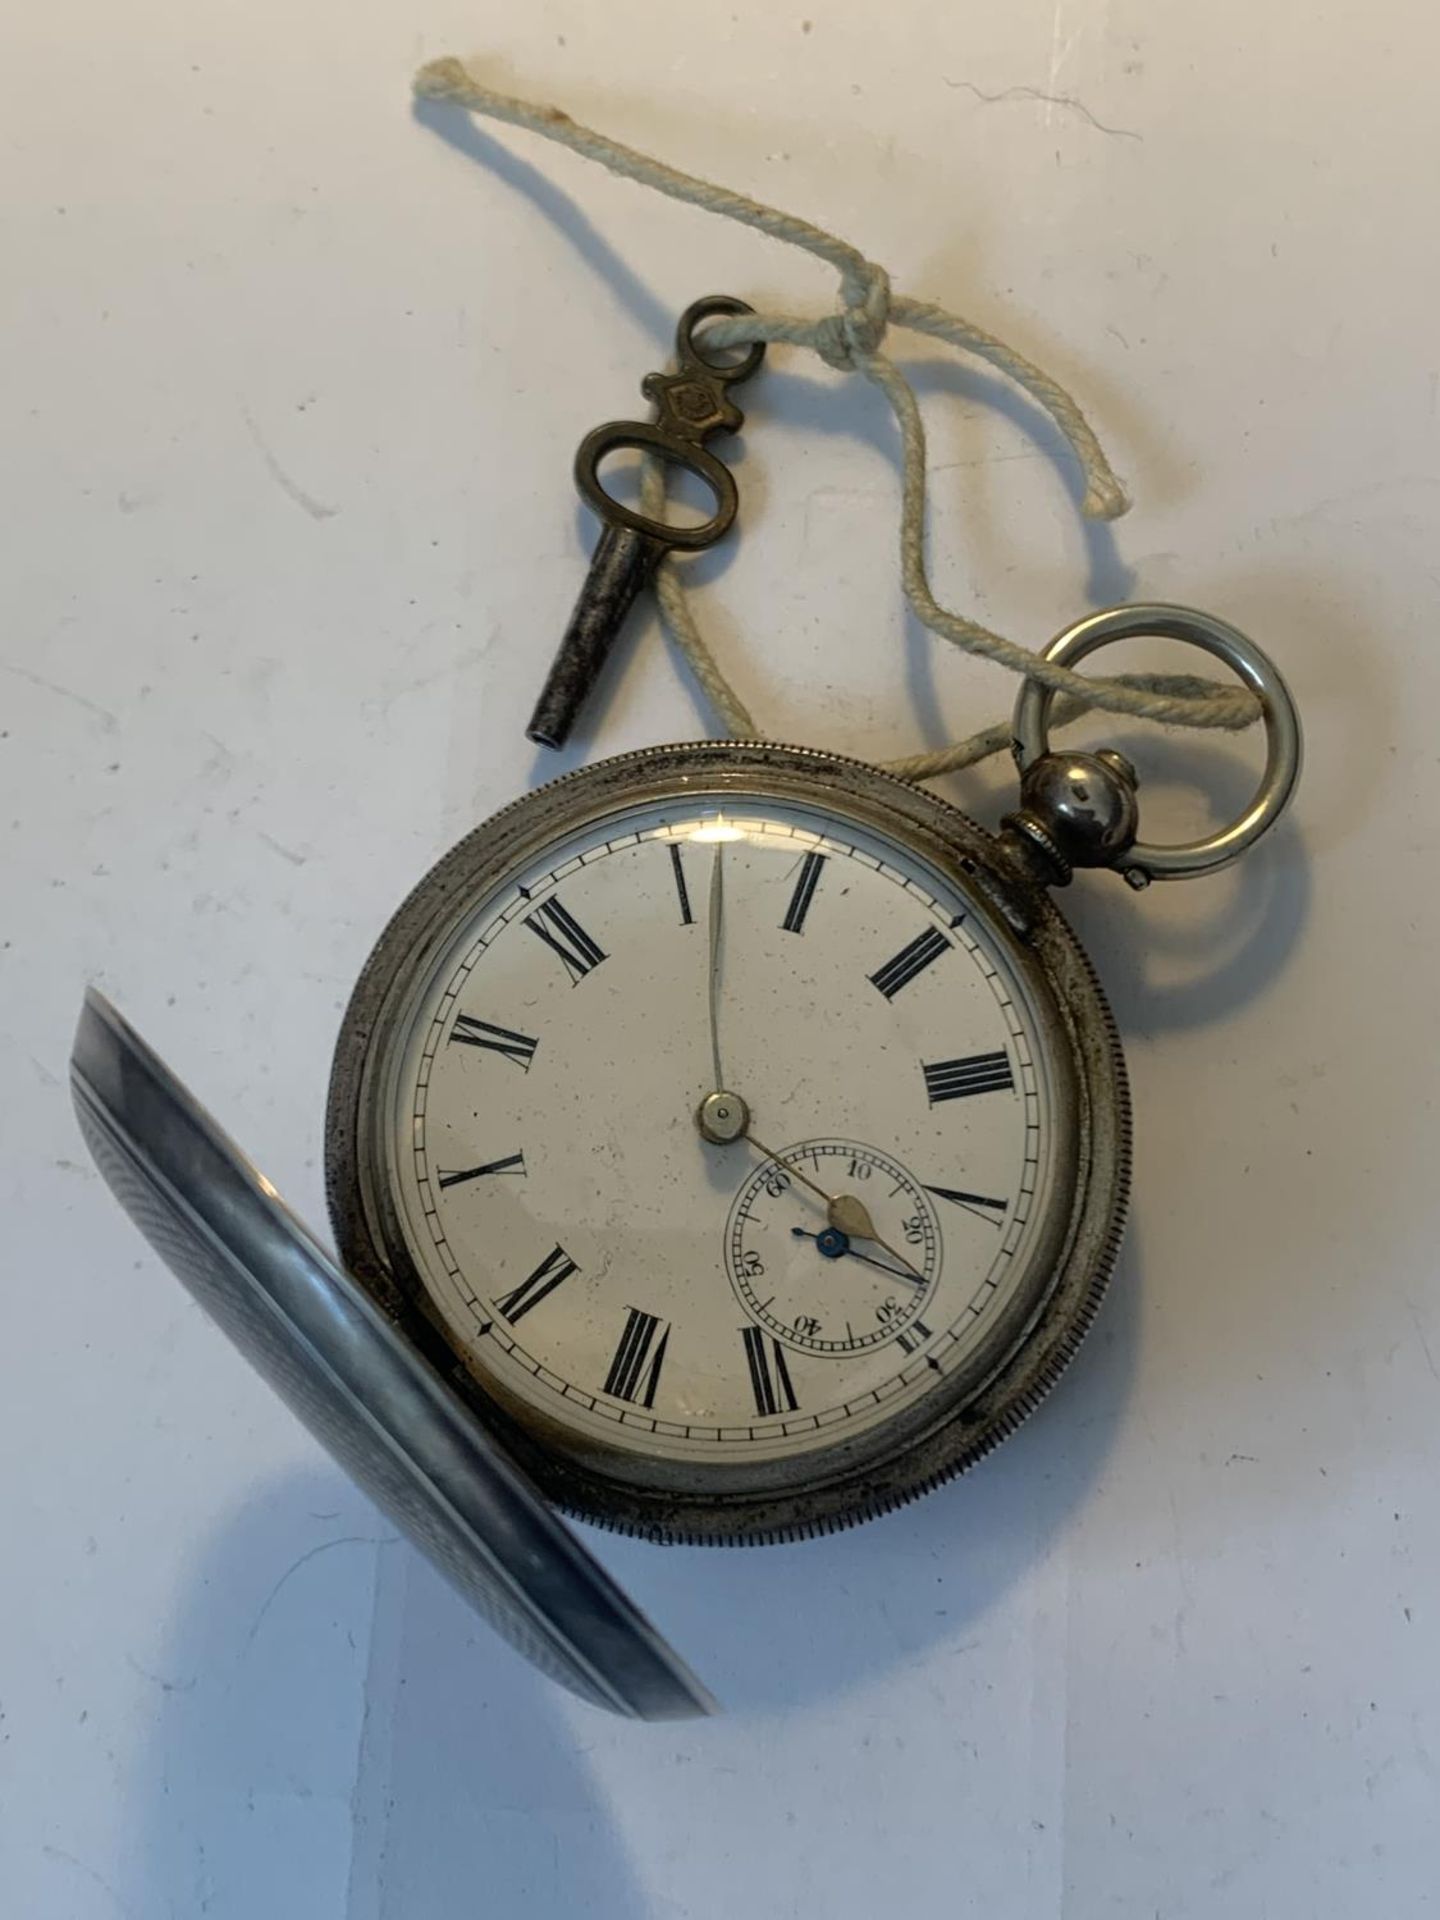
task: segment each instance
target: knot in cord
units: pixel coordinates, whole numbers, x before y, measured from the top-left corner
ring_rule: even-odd
[[[812,338],[813,349],[826,364],[841,372],[855,371],[876,353],[884,340],[890,320],[891,290],[889,274],[877,264],[865,260],[856,268],[846,270],[842,277],[840,311],[815,322]]]

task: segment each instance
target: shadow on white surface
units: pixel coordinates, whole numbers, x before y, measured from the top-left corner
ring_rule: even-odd
[[[595,226],[574,200],[539,167],[523,159],[453,106],[418,97],[411,108],[416,122],[458,153],[479,164],[490,177],[513,190],[524,194],[544,217],[565,234],[582,259],[613,288],[615,295],[653,338],[657,350],[670,351],[678,315],[670,311]],[[636,374],[637,386],[643,367]]]
[[[1137,1259],[1131,1248],[1097,1329],[1054,1398],[1020,1434],[966,1478],[875,1524],[818,1541],[751,1551],[663,1549],[590,1532],[586,1536],[723,1698],[731,1731],[722,1730],[627,1727],[570,1699],[506,1648],[336,1472],[287,1475],[222,1522],[197,1559],[154,1680],[161,1698],[126,1819],[133,1839],[119,1910],[145,1916],[208,1914],[214,1920],[418,1920],[524,1912],[532,1920],[633,1920],[650,1911],[605,1791],[617,1742],[644,1742],[653,1764],[684,1749],[701,1790],[706,1764],[766,1742],[769,1716],[830,1708],[848,1693],[934,1661],[973,1661],[988,1616],[1051,1553],[1103,1467],[1126,1399],[1137,1335]]]
[[[384,1570],[380,1587],[355,1804],[356,1834],[346,1920],[472,1920],[524,1915],[527,1920],[640,1920],[652,1910],[606,1791],[607,1770],[586,1757],[614,1726],[644,1742],[666,1743],[674,1730],[619,1722],[570,1698],[499,1643],[430,1566],[406,1548]]]
[[[215,1920],[401,1920],[521,1912],[535,1920],[635,1920],[649,1909],[606,1794],[616,1740],[696,1760],[699,1787],[714,1731],[627,1727],[573,1701],[504,1646],[336,1472],[282,1477],[221,1524],[195,1564],[154,1680],[161,1696],[126,1821],[135,1840],[120,1909],[146,1916],[207,1913]],[[876,1524],[784,1549],[662,1549],[589,1532],[588,1539],[721,1694],[732,1715],[725,1753],[764,1739],[766,1717],[829,1708],[846,1694],[933,1659],[974,1660],[987,1618],[1052,1550],[1103,1466],[1124,1404],[1137,1336],[1137,1257],[1122,1260],[1103,1318],[1052,1403],[970,1476]]]
[[[142,1674],[157,1691],[130,1798],[120,1809],[126,1870],[117,1892],[117,1911],[151,1920],[205,1914],[212,1920],[251,1920],[254,1915],[330,1920],[343,1914],[350,1847],[350,1812],[376,1558],[392,1535],[383,1521],[335,1471],[325,1467],[266,1483],[196,1548],[185,1587],[176,1594],[161,1649]]]
[[[223,1522],[198,1556],[153,1683],[161,1696],[125,1819],[128,1870],[111,1892],[116,1911],[148,1920],[258,1920],[417,1920],[516,1913],[632,1920],[643,1909],[566,1723],[561,1693],[506,1648],[334,1470],[287,1475]]]
[[[672,1549],[661,1553],[627,1540],[601,1549],[607,1562],[693,1662],[729,1714],[759,1716],[831,1707],[837,1699],[933,1661],[971,1658],[996,1612],[1054,1551],[1102,1473],[1127,1403],[1139,1339],[1139,1250],[1128,1242],[1095,1328],[1051,1398],[1019,1432],[969,1473],[878,1521],[821,1539],[761,1549]]]
[[[1305,932],[1311,905],[1310,869],[1304,840],[1294,815],[1289,815],[1232,870],[1192,886],[1181,886],[1176,911],[1136,914],[1108,875],[1095,887],[1078,887],[1058,902],[1096,963],[1124,1041],[1127,1037],[1222,1024],[1244,1006],[1259,1001],[1279,984]],[[1216,821],[1238,818],[1253,795],[1257,775],[1208,743],[1170,735],[1161,748],[1165,786],[1190,787],[1204,794]],[[1154,736],[1115,734],[1115,745],[1141,763],[1155,757]],[[1148,828],[1144,816],[1145,785],[1142,777],[1142,835],[1161,838],[1165,830]]]

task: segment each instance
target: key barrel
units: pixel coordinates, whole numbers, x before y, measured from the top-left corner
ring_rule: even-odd
[[[634,600],[647,583],[664,549],[653,539],[628,527],[611,525],[601,534],[586,580],[526,730],[529,738],[540,745],[559,749],[566,741],[582,706],[597,679]]]

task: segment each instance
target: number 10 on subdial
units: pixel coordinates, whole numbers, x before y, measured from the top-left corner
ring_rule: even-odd
[[[925,1320],[941,1273],[942,1243],[938,1220],[923,1185],[892,1157],[852,1141],[824,1140],[800,1143],[758,1166],[735,1197],[726,1231],[726,1260],[731,1282],[746,1312],[777,1340],[815,1355],[856,1353],[893,1341],[903,1353],[917,1352],[935,1329]],[[875,1238],[846,1233],[833,1225],[821,1193],[861,1198]]]

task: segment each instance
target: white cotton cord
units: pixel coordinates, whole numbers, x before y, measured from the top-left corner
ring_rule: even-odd
[[[686,658],[692,674],[728,733],[734,738],[757,739],[762,736],[752,716],[716,662],[710,648],[697,628],[680,571],[662,562],[654,577],[653,588],[664,628]],[[666,462],[652,455],[642,462],[640,510],[651,519],[663,518],[666,486]]]
[[[964,770],[997,753],[1009,752],[1013,744],[1012,720],[1007,716],[959,741],[932,751],[878,763],[897,777],[914,784]],[[1129,674],[1116,676],[1114,683],[1166,699],[1199,700],[1209,696],[1216,684],[1199,676],[1182,674]],[[1057,696],[1046,721],[1052,732],[1076,722],[1096,703],[1091,700],[1063,693]]]
[[[660,567],[653,585],[664,628],[683,654],[697,683],[731,737],[755,740],[765,736],[719,667],[697,627],[678,568]],[[1008,717],[943,748],[879,763],[902,780],[917,783],[966,769],[995,754],[1008,751],[1013,741]],[[1180,699],[1205,699],[1214,689],[1214,683],[1192,674],[1136,674],[1117,676],[1120,683],[1151,694]],[[641,511],[651,518],[661,517],[665,498],[666,462],[654,457],[645,461],[641,478]],[[1091,702],[1063,692],[1056,698],[1048,719],[1053,731],[1081,719]]]
[[[909,379],[880,349],[891,324],[927,335],[987,362],[1020,387],[1049,415],[1072,449],[1086,483],[1080,510],[1088,517],[1111,520],[1127,511],[1128,500],[1081,408],[1062,386],[1007,344],[943,307],[892,293],[887,272],[842,239],[798,217],[669,166],[581,125],[559,109],[493,91],[479,83],[460,61],[448,57],[423,66],[413,82],[419,97],[455,102],[476,113],[530,130],[657,192],[730,219],[809,252],[833,267],[841,278],[839,311],[817,319],[751,313],[707,322],[703,339],[716,349],[762,342],[808,348],[836,370],[859,372],[884,393],[900,430],[902,451],[900,562],[903,591],[917,618],[928,630],[962,649],[1037,681],[1058,695],[1052,722],[1059,725],[1091,708],[1190,727],[1240,729],[1260,716],[1254,694],[1189,675],[1127,675],[1094,679],[1052,662],[938,602],[931,587],[925,563],[926,447],[920,408]],[[679,571],[667,558],[657,571],[655,589],[664,623],[725,728],[735,737],[759,737],[758,728],[696,628]],[[890,770],[913,782],[968,766],[1009,744],[1009,725],[1000,722],[952,746],[890,763]],[[649,460],[643,478],[643,510],[659,518],[665,491],[664,462]]]

